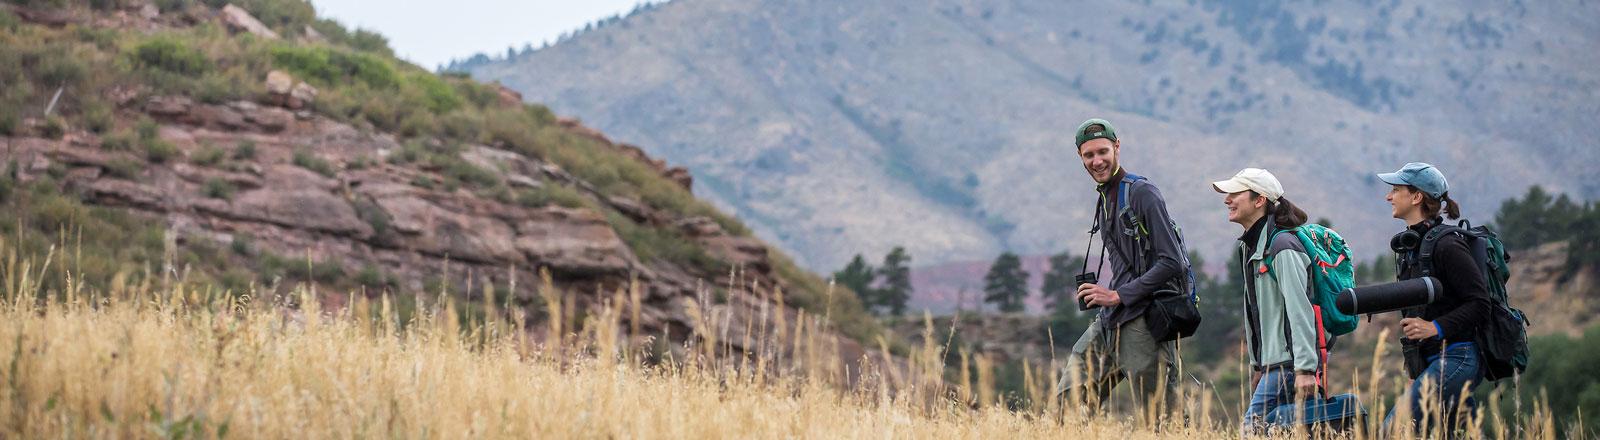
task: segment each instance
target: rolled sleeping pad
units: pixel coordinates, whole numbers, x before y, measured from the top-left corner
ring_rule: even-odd
[[[1340,312],[1350,315],[1381,313],[1430,304],[1442,295],[1443,289],[1441,282],[1434,277],[1421,277],[1401,281],[1347,289],[1338,295],[1335,302],[1336,307]]]

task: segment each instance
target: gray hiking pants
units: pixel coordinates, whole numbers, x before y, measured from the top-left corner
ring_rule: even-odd
[[[1056,394],[1066,393],[1067,397],[1092,410],[1096,410],[1107,400],[1118,383],[1125,379],[1130,380],[1133,402],[1142,414],[1155,415],[1164,414],[1173,410],[1175,391],[1177,384],[1177,354],[1175,341],[1155,342],[1142,316],[1112,330],[1105,330],[1097,317],[1075,344],[1067,364],[1055,389]]]

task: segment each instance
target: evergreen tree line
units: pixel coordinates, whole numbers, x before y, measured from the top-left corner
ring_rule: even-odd
[[[1562,241],[1568,242],[1566,260],[1567,276],[1583,268],[1593,269],[1600,265],[1600,204],[1593,201],[1577,202],[1565,194],[1552,195],[1540,186],[1535,185],[1521,198],[1508,199],[1501,204],[1494,218],[1493,226],[1506,246],[1512,249],[1528,249],[1548,243]]]
[[[561,33],[553,42],[546,40],[537,48],[530,42],[524,43],[520,50],[513,46],[508,46],[503,56],[496,56],[481,52],[476,53],[463,59],[452,59],[447,62],[436,67],[436,71],[440,73],[455,72],[465,73],[475,68],[494,63],[512,60],[569,40],[578,36],[616,24],[637,14],[653,10],[670,0],[661,1],[644,1],[636,4],[634,8],[625,14],[615,14],[590,22],[586,22],[583,27]]]
[[[832,275],[838,285],[853,291],[865,308],[874,315],[880,315],[886,312],[892,316],[902,315],[913,292],[910,277],[910,267],[911,257],[904,247],[896,246],[883,258],[881,265],[876,268],[867,263],[862,255],[858,254],[842,269]]]

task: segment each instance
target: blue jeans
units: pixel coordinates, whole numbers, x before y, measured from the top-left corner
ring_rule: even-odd
[[[1264,372],[1257,384],[1243,418],[1244,432],[1260,434],[1274,428],[1292,428],[1297,422],[1298,408],[1294,383],[1295,375],[1292,369],[1278,368]]]
[[[1483,375],[1479,351],[1472,342],[1451,343],[1441,353],[1428,359],[1428,366],[1409,386],[1404,400],[1398,402],[1385,419],[1385,431],[1390,426],[1397,412],[1404,406],[1410,408],[1410,416],[1417,432],[1426,432],[1427,426],[1422,426],[1424,411],[1435,412],[1427,417],[1434,424],[1443,416],[1447,427],[1454,425],[1463,393],[1467,395],[1465,410],[1470,411],[1473,403],[1469,395],[1482,380]],[[1422,393],[1425,383],[1429,389],[1427,394]],[[1423,405],[1424,399],[1431,403]],[[1446,436],[1453,430],[1446,430]]]

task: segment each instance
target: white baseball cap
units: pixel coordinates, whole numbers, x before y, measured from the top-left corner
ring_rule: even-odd
[[[1255,168],[1245,168],[1226,180],[1214,182],[1212,186],[1219,193],[1231,194],[1248,190],[1253,191],[1265,197],[1270,201],[1277,202],[1284,194],[1284,190],[1281,184],[1273,174],[1263,169]]]

